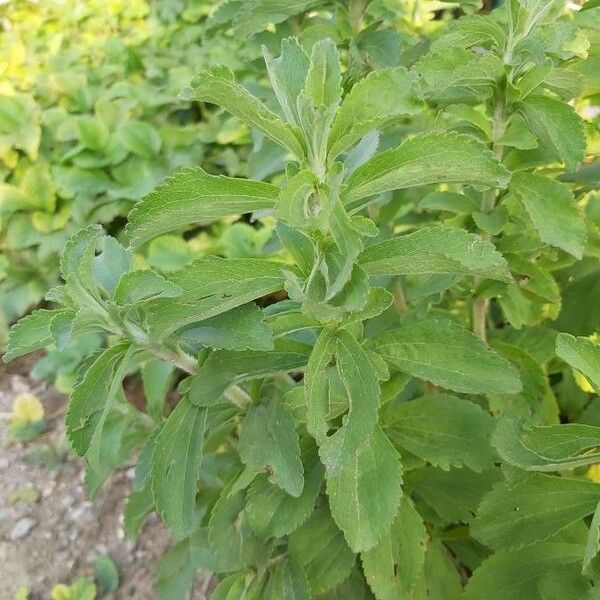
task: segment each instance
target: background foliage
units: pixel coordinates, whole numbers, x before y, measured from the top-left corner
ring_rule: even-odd
[[[323,1],[230,0],[226,2],[111,3],[105,11],[91,3],[62,5],[38,33],[30,24],[49,15],[25,2],[9,3],[3,40],[5,75],[0,103],[4,272],[2,303],[6,321],[41,305],[12,329],[6,360],[48,346],[37,375],[58,370],[60,387],[73,390],[66,419],[71,446],[88,462],[87,483],[92,494],[131,455],[140,458],[125,518],[131,536],[154,508],[179,539],[159,569],[157,588],[162,598],[182,598],[198,567],[220,574],[215,598],[301,598],[514,599],[595,598],[598,592],[600,361],[600,212],[598,146],[600,7],[595,0],[583,4],[516,0],[496,9],[473,0],[458,2],[373,0]],[[147,399],[142,411],[128,402],[121,382],[127,377],[141,377]]]

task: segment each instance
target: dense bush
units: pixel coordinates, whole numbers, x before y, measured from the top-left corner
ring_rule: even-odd
[[[24,318],[11,331],[7,360],[47,345],[63,350],[93,332],[106,348],[86,357],[71,396],[66,421],[71,446],[88,461],[88,486],[95,492],[111,470],[139,453],[135,484],[125,511],[126,527],[132,536],[154,508],[179,539],[159,569],[158,589],[162,598],[182,598],[197,568],[209,569],[221,578],[213,598],[323,598],[547,600],[597,595],[600,486],[596,483],[600,441],[600,348],[594,335],[600,327],[599,233],[597,79],[600,6],[592,0],[580,10],[561,1],[511,0],[506,7],[475,15],[477,1],[461,2],[462,12],[441,2],[229,1],[209,17],[205,27],[239,41],[248,65],[213,66],[194,77],[182,93],[184,105],[226,118],[207,106],[218,105],[252,132],[253,149],[244,165],[225,177],[193,165],[177,171],[132,207],[125,232],[114,238],[96,224],[79,230],[66,244],[60,265],[62,282],[45,296],[49,305]],[[167,246],[181,235],[195,241],[199,256],[173,272],[148,263],[149,246],[168,234]],[[144,411],[132,406],[123,390],[122,380],[139,372],[147,396]],[[182,15],[179,2],[157,4],[166,15]],[[271,91],[255,59],[261,42]]]

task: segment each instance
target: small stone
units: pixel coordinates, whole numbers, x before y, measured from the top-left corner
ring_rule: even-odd
[[[14,541],[25,538],[37,524],[37,520],[27,517],[26,517],[19,520],[15,525],[13,529],[10,534],[10,540]]]

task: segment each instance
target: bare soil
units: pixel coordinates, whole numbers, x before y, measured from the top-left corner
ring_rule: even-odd
[[[149,517],[136,541],[126,540],[122,525],[122,508],[131,484],[134,468],[124,468],[109,478],[93,503],[87,496],[83,482],[84,466],[82,460],[70,451],[64,437],[64,407],[67,399],[42,383],[34,381],[27,375],[34,360],[26,359],[8,366],[0,365],[0,412],[5,417],[10,412],[15,395],[25,392],[34,393],[42,402],[48,422],[48,430],[31,442],[6,445],[7,418],[0,419],[0,534],[0,600],[10,600],[19,586],[29,587],[31,600],[49,599],[52,586],[58,583],[70,583],[81,576],[94,577],[93,561],[98,555],[108,554],[119,569],[120,585],[116,592],[103,597],[113,600],[152,600],[157,597],[154,590],[155,566],[171,543],[170,534],[154,514]],[[190,595],[192,600],[205,600],[208,577],[200,575]],[[21,521],[22,530],[32,527],[27,533],[17,539],[16,525]]]

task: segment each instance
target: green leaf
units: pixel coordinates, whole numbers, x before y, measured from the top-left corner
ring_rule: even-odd
[[[286,120],[291,123],[299,125],[300,121],[298,117],[297,101],[298,97],[304,88],[309,67],[309,59],[296,38],[290,37],[281,40],[281,49],[279,58],[272,57],[265,45],[263,48],[263,54],[271,83]]]
[[[335,42],[329,37],[316,42],[313,46],[311,55],[310,64],[306,79],[306,85],[303,93],[313,102],[316,107],[329,107],[338,104],[342,95],[340,66],[340,56]]]
[[[334,522],[326,506],[322,506],[314,511],[308,520],[289,537],[289,551],[302,566],[307,576],[313,596],[321,594],[333,588],[344,580],[349,574],[355,562],[355,556],[348,546],[343,535]]]
[[[542,142],[544,146],[553,152],[555,156],[564,162],[568,171],[576,171],[585,155],[586,145],[582,120],[570,105],[561,101],[545,96],[529,95],[520,105],[520,111],[530,127]]]
[[[597,393],[600,394],[600,346],[589,339],[584,337],[575,337],[565,333],[559,333],[556,339],[556,354],[571,366],[576,369],[587,379]]]
[[[277,235],[282,244],[292,257],[304,275],[309,275],[316,259],[314,246],[312,241],[309,237],[289,226],[282,221],[278,221],[276,228]]]
[[[129,216],[127,231],[130,243],[136,247],[166,232],[198,223],[205,223],[224,217],[274,207],[278,192],[276,187],[268,183],[238,178],[210,175],[199,167],[186,167],[167,179],[149,195],[135,205]]]
[[[198,349],[203,346],[219,349],[238,350],[273,350],[273,333],[270,326],[265,322],[262,310],[255,303],[249,303],[205,320],[198,324],[182,331],[178,337],[184,342]]]
[[[318,5],[320,0],[247,0],[241,4],[241,8],[237,14],[234,21],[236,33],[243,39],[261,31],[270,23],[277,24],[288,19],[290,17],[304,12]]]
[[[359,263],[369,274],[402,275],[448,274],[458,275],[470,275],[508,282],[512,280],[506,261],[490,242],[476,235],[460,229],[448,229],[440,227],[432,227],[419,230],[413,233],[392,238],[369,246],[360,254]]]
[[[425,565],[417,582],[414,594],[415,598],[431,600],[459,600],[462,596],[462,590],[461,579],[455,565],[454,559],[444,545],[438,539],[433,539],[428,544],[425,559]]]
[[[506,40],[506,34],[504,28],[489,15],[483,15],[479,14],[460,18],[450,22],[446,34],[440,38],[433,41],[432,48],[436,50],[440,48],[449,47],[469,48],[475,46],[491,47],[500,52],[504,51]]]
[[[150,270],[138,270],[126,273],[121,276],[114,292],[114,299],[117,304],[124,306],[138,304],[161,297],[179,297],[183,292],[182,288],[165,279],[164,277]]]
[[[364,350],[348,331],[342,330],[336,334],[336,363],[339,375],[348,399],[349,411],[339,429],[321,441],[316,439],[320,446],[319,453],[329,476],[347,471],[345,465],[353,465],[361,449],[368,441],[376,423],[380,391],[376,376],[373,370],[364,368],[371,363]],[[323,378],[323,372],[318,375]]]
[[[497,485],[483,499],[476,518],[471,524],[471,531],[478,540],[495,549],[504,550],[543,541],[556,534],[568,526],[593,513],[600,499],[600,487],[593,482],[543,474],[530,474],[515,483],[503,482]]]
[[[511,0],[508,4],[508,12],[509,32],[512,40],[519,40],[527,37],[535,27],[543,23],[552,11],[556,5],[562,4],[562,0]]]
[[[600,502],[599,502],[594,513],[590,526],[583,560],[582,574],[583,574],[591,577],[593,572],[593,561],[597,558],[600,551]]]
[[[77,125],[81,142],[88,148],[95,151],[101,151],[108,145],[110,133],[105,124],[101,120],[90,115],[80,117],[77,121]]]
[[[284,373],[301,369],[308,362],[309,346],[291,340],[281,339],[276,342],[273,350],[264,352],[256,351],[237,351],[218,350],[211,353],[192,380],[190,391],[190,398],[193,404],[200,406],[205,406],[217,403],[225,391],[230,385],[276,373]]]
[[[144,392],[146,403],[145,409],[147,413],[157,421],[162,417],[166,400],[167,394],[173,383],[175,366],[171,363],[165,360],[159,359],[152,359],[143,364],[141,372]]]
[[[499,421],[492,438],[492,443],[498,454],[504,461],[521,469],[532,471],[554,471],[567,470],[600,462],[600,428],[589,425],[573,423],[543,426],[527,426],[516,420],[507,418]]]
[[[161,149],[162,141],[159,133],[155,127],[149,123],[132,119],[119,127],[119,134],[121,141],[126,148],[132,152],[142,157],[151,159],[158,155]]]
[[[415,91],[415,82],[410,73],[403,67],[395,67],[372,72],[357,82],[343,100],[333,123],[329,141],[329,159],[333,160],[344,151],[351,147],[370,131],[383,127],[405,114],[415,114],[421,110],[421,103]]]
[[[597,587],[593,586],[591,582],[582,575],[576,565],[571,565],[567,567],[559,567],[546,573],[539,579],[538,588],[540,595],[543,600],[562,600],[567,597],[576,600],[587,600],[594,599],[598,597]]]
[[[55,316],[69,313],[69,311],[63,311],[39,309],[24,317],[11,328],[7,347],[3,358],[4,362],[8,362],[16,358],[48,345],[54,341],[54,338],[51,327],[51,321]]]
[[[93,260],[93,272],[94,278],[107,297],[113,297],[117,285],[123,274],[127,273],[131,268],[133,259],[133,255],[131,251],[123,247],[115,238],[109,236],[105,236],[100,239],[96,249],[96,255]]]
[[[282,272],[282,264],[260,259],[223,259],[211,257],[197,260],[167,279],[173,284],[183,289],[183,294],[177,298],[159,298],[147,304],[147,321],[149,332],[156,338],[167,336],[180,328],[220,314],[265,295],[282,289],[284,280]]]
[[[394,438],[400,446],[433,465],[447,470],[451,467],[466,466],[478,472],[493,467],[495,456],[489,441],[493,430],[493,421],[491,416],[474,403],[467,400],[444,394],[433,394],[400,404],[393,413],[393,417],[389,425],[394,431]]]
[[[503,72],[503,64],[499,58],[491,54],[481,56],[464,48],[453,47],[451,51],[447,49],[434,49],[426,55],[415,65],[415,69],[422,79],[426,99],[436,104],[478,104],[490,97],[494,90],[495,84]]]
[[[230,408],[222,406],[199,408],[192,405],[185,396],[177,405],[157,435],[152,456],[151,479],[152,492],[157,510],[162,518],[178,537],[190,532],[194,521],[196,498],[196,487],[203,455],[203,447],[204,439],[210,428],[227,419],[231,414]]]
[[[146,517],[154,509],[154,504],[151,491],[150,480],[151,459],[155,438],[154,432],[146,441],[140,452],[138,462],[135,468],[135,475],[131,492],[128,497],[123,512],[125,533],[129,539],[134,539],[137,535]]]
[[[20,184],[20,189],[23,195],[25,202],[33,209],[48,212],[54,212],[56,207],[56,201],[55,186],[47,165],[42,162],[34,164],[27,169]]]
[[[465,468],[446,471],[429,466],[408,472],[406,476],[405,487],[431,507],[441,519],[448,523],[468,523],[472,520],[483,497],[501,477],[499,469],[494,469],[477,473]]]
[[[422,519],[410,499],[403,497],[395,520],[389,532],[385,534],[375,547],[360,556],[367,581],[379,600],[395,600],[401,598],[410,598],[420,572],[425,562],[425,550],[428,537],[426,529]]]
[[[343,198],[346,208],[353,211],[359,209],[367,203],[363,199],[387,191],[443,182],[448,183],[461,183],[489,187],[505,188],[509,180],[509,173],[493,156],[491,152],[476,138],[454,132],[424,134],[410,138],[397,147],[378,154],[356,169],[347,180],[343,192]]]
[[[307,577],[302,567],[292,557],[286,557],[275,565],[269,574],[269,578],[266,585],[262,597],[265,600],[280,600],[284,598],[287,600],[310,600],[310,592]]]
[[[208,71],[203,73],[192,80],[191,87],[182,94],[186,99],[212,103],[221,106],[251,127],[255,128],[280,145],[289,150],[300,159],[305,156],[305,144],[298,129],[281,121],[278,116],[241,86],[235,83],[233,74],[227,67],[215,67]]]
[[[100,458],[98,454],[100,438],[107,415],[120,389],[127,364],[133,353],[133,349],[128,342],[122,341],[108,348],[101,353],[87,370],[81,380],[75,387],[71,395],[66,416],[66,422],[67,434],[73,448],[80,456],[86,456],[93,467],[98,468]]]
[[[327,438],[328,427],[327,418],[329,411],[329,379],[326,370],[332,361],[336,350],[336,340],[333,334],[325,328],[317,339],[310,355],[304,378],[304,390],[307,408],[307,428],[318,444],[322,444]]]
[[[103,229],[98,225],[91,225],[79,231],[70,238],[65,245],[61,258],[60,265],[61,274],[67,285],[67,294],[79,305],[86,306],[90,309],[103,310],[99,303],[100,296],[94,274],[94,261],[98,245],[105,236]]]
[[[211,600],[241,600],[244,596],[246,592],[246,575],[243,573],[235,573],[222,579],[212,593]]]
[[[257,546],[256,541],[246,521],[244,512],[245,506],[244,494],[240,491],[232,495],[226,486],[213,507],[209,522],[208,539],[214,550],[214,555],[217,561],[217,572],[230,572],[242,569],[249,564],[261,560],[261,547]]]
[[[116,566],[108,554],[97,556],[94,561],[95,579],[98,585],[99,594],[104,594],[115,591],[119,585],[119,573]]]
[[[399,329],[388,331],[370,340],[368,347],[378,353],[388,362],[400,370],[438,385],[456,391],[470,393],[518,393],[522,388],[518,372],[511,364],[492,351],[480,340],[469,331],[449,320],[437,319],[429,319],[416,323],[407,325]],[[452,352],[448,353],[448,348],[452,348]]]
[[[328,287],[325,299],[330,300],[336,295],[341,293],[346,284],[352,285],[351,277],[361,273],[356,268],[356,259],[363,247],[361,237],[353,226],[352,221],[339,201],[335,203],[330,220],[330,227],[332,236],[339,251],[339,262],[336,269],[332,270],[331,279],[328,283]]]
[[[402,468],[398,454],[383,431],[377,426],[373,432],[368,444],[354,454],[338,474],[327,476],[327,489],[332,515],[337,524],[342,530],[349,545],[356,553],[370,550],[388,532],[397,513],[402,492]]]
[[[586,241],[586,228],[584,220],[575,203],[573,194],[569,186],[543,176],[532,174],[515,174],[511,180],[510,191],[515,193],[522,202],[543,242],[562,249],[579,259],[582,257]]]
[[[185,600],[198,569],[217,571],[217,566],[207,539],[207,533],[205,528],[200,528],[189,536],[172,546],[158,563],[156,589],[160,600]]]
[[[447,211],[455,213],[464,213],[469,214],[480,209],[480,203],[468,196],[452,192],[442,192],[436,191],[428,194],[420,201],[419,208],[433,211],[437,210],[442,211]]]
[[[279,487],[269,483],[267,475],[259,475],[250,486],[247,495],[247,511],[250,524],[257,533],[265,537],[282,537],[291,533],[301,526],[313,511],[317,497],[321,489],[324,472],[314,445],[310,450],[303,454],[304,476],[304,485],[301,495],[297,498],[289,495]]]
[[[173,234],[163,234],[149,242],[147,248],[147,262],[150,267],[162,273],[169,273],[177,271],[187,265],[195,254],[191,246],[181,235]]]
[[[548,542],[534,546],[507,552],[499,552],[491,555],[475,572],[467,585],[463,596],[463,600],[480,600],[484,598],[488,600],[543,600],[538,591],[538,583],[543,576],[552,571],[581,561],[583,546],[579,544],[559,542]]]
[[[303,466],[300,457],[300,451],[298,443],[298,436],[292,416],[286,406],[278,400],[272,399],[261,404],[250,407],[242,423],[239,438],[239,451],[242,461],[250,468],[256,471],[268,470],[271,474],[268,479],[296,498],[301,495],[304,484]]]

